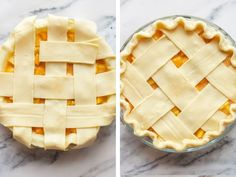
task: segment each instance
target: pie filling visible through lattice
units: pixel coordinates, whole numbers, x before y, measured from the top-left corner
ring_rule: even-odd
[[[154,147],[161,149],[170,148],[179,151],[185,150],[186,148],[200,146],[221,135],[224,131],[227,125],[231,124],[235,118],[236,84],[236,64],[235,49],[223,33],[202,21],[195,19],[186,19],[182,17],[173,19],[159,20],[150,25],[143,30],[134,34],[121,53],[121,103],[124,108],[124,121],[133,127],[135,135],[140,136],[149,136],[152,140]]]
[[[0,73],[0,81],[1,85],[0,92],[1,99],[0,106],[0,123],[10,128],[13,132],[13,137],[29,147],[35,146],[47,149],[54,149],[65,150],[71,148],[79,148],[87,146],[95,140],[100,127],[109,125],[112,121],[115,115],[115,73],[114,66],[115,58],[111,49],[104,39],[96,34],[96,26],[93,22],[85,20],[77,20],[49,15],[47,19],[36,19],[36,17],[30,17],[23,20],[15,29],[8,40],[0,47],[0,65],[2,70]]]

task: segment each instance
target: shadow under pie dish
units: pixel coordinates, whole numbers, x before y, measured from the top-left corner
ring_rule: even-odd
[[[86,147],[95,140],[100,127],[111,124],[115,115],[115,57],[110,47],[103,38],[96,33],[96,24],[87,20],[79,20],[56,16],[48,15],[47,18],[38,19],[34,17],[25,18],[22,22],[18,24],[5,43],[0,48],[0,81],[1,85],[0,92],[1,99],[0,106],[0,123],[12,130],[14,138],[28,147],[40,147],[46,149],[50,149],[65,150]]]
[[[215,25],[195,17],[172,16],[162,18],[148,24],[136,32],[127,41],[121,51],[121,103],[123,110],[123,121],[133,130],[134,134],[147,144],[155,148],[168,152],[185,152],[194,151],[218,141],[235,123],[236,79],[236,61],[234,41],[221,29]]]

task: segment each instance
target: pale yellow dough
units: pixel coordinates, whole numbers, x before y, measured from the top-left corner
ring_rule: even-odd
[[[111,124],[115,116],[115,73],[114,66],[115,58],[111,49],[104,39],[96,34],[96,26],[93,22],[85,20],[77,20],[64,17],[50,15],[45,19],[36,19],[36,17],[30,17],[25,19],[18,25],[5,43],[0,48],[0,67],[1,65],[0,80],[1,85],[0,92],[1,99],[0,106],[0,123],[9,128],[13,131],[13,137],[22,143],[29,147],[38,147],[49,149],[67,150],[71,148],[80,148],[88,146],[95,140],[100,127]],[[105,64],[108,69],[104,69],[97,73],[97,66],[100,60]],[[45,39],[39,42],[36,40],[37,32],[41,32],[41,38]],[[9,71],[5,73],[6,67]],[[8,65],[12,65],[10,70]]]
[[[148,136],[152,138],[154,147],[161,149],[170,148],[181,152],[189,147],[199,146],[205,144],[214,138],[222,134],[226,126],[232,123],[235,119],[236,85],[236,64],[235,49],[225,37],[222,33],[209,26],[201,20],[190,19],[186,19],[182,17],[178,17],[174,19],[158,20],[140,32],[135,33],[121,53],[121,103],[124,109],[124,121],[133,127],[135,136]],[[223,63],[230,57],[228,65]]]

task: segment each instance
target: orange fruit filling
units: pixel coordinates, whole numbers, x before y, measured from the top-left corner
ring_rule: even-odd
[[[204,78],[203,80],[198,83],[195,87],[198,91],[200,91],[209,83],[207,79]]]
[[[109,71],[109,69],[107,65],[105,60],[101,59],[102,60],[97,60],[96,63],[96,74],[101,73],[108,71]]]
[[[36,104],[44,104],[45,103],[45,99],[39,98],[34,98],[33,103]]]
[[[203,129],[200,128],[193,134],[199,138],[202,138],[204,136],[205,132]]]
[[[181,111],[178,107],[175,107],[170,110],[173,112],[177,117]]]
[[[73,64],[69,63],[67,63],[67,75],[71,75],[72,77],[73,73]]]
[[[224,64],[227,66],[231,66],[231,56],[227,56],[225,60],[224,59]]]
[[[181,67],[188,59],[186,55],[181,51],[171,59],[174,64],[175,64],[177,68]]]
[[[4,102],[9,103],[13,103],[13,98],[11,97],[4,97]]]
[[[155,40],[158,40],[163,34],[163,32],[162,32],[158,30],[157,30],[153,36],[154,41]]]
[[[43,135],[44,133],[44,129],[39,127],[32,127],[32,130],[34,133]]]
[[[130,55],[125,59],[129,62],[132,63],[135,59],[135,58],[132,54]]]
[[[43,62],[41,62],[37,65],[35,65],[34,72],[35,75],[45,75],[45,63]]]
[[[219,110],[227,115],[230,115],[230,105],[234,102],[230,100],[228,100],[224,105],[223,104]]]
[[[66,135],[73,134],[71,133],[76,133],[76,128],[66,128]]]
[[[212,41],[214,39],[207,39],[203,37],[203,30],[200,34],[199,32],[199,36],[203,39],[205,43],[208,43]]]
[[[129,100],[125,98],[126,102],[128,102],[130,108],[130,112],[134,107]]]
[[[158,86],[155,81],[151,78],[150,77],[147,81],[150,86],[154,89],[158,88]]]
[[[74,99],[71,99],[67,100],[67,105],[70,106],[74,106],[75,104],[75,100]]]

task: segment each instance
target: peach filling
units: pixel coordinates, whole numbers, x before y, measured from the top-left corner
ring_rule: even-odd
[[[151,37],[155,40],[158,40],[161,36],[162,38],[163,33],[164,32],[162,32],[158,30],[157,30],[153,36]]]
[[[36,30],[35,54],[35,65],[34,74],[37,75],[45,75],[45,64],[44,62],[40,62],[39,57],[40,40],[41,41],[46,41],[47,39],[47,29],[44,29],[40,30]],[[109,71],[108,65],[105,60],[101,59],[103,60],[97,60],[96,63],[96,73],[100,73],[104,72]],[[69,25],[67,35],[67,41],[71,42],[75,41],[75,34],[73,28],[73,20],[69,20]],[[8,56],[5,68],[5,72],[14,72],[14,66],[13,59],[14,53]],[[107,102],[108,98],[108,96],[101,96],[103,97],[98,97],[96,98],[96,102],[97,104],[101,104]],[[44,129],[41,127],[32,127],[32,131],[37,134],[44,135]],[[73,75],[73,64],[69,63],[67,63],[67,75]],[[43,104],[45,103],[45,99],[39,98],[34,98],[33,101],[34,104]],[[76,128],[66,128],[66,135],[68,135],[72,133],[76,133]],[[11,97],[4,97],[4,102],[9,103],[13,103],[13,98]],[[74,99],[70,99],[68,100],[67,101],[67,106],[71,106],[75,105],[75,101]]]
[[[180,114],[181,110],[177,107],[176,106],[170,110],[177,116]]]
[[[130,55],[125,59],[129,62],[132,63],[135,59],[135,58],[132,54]]]
[[[177,68],[181,67],[188,59],[186,55],[181,51],[171,59],[174,64],[175,64]]]
[[[154,89],[158,88],[158,86],[155,81],[151,78],[150,77],[147,81],[150,86]]]

